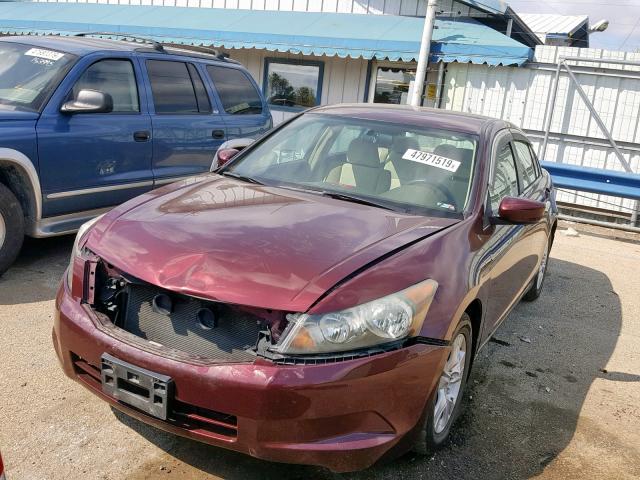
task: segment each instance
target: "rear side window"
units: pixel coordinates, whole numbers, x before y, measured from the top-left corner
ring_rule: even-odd
[[[207,70],[217,90],[225,112],[231,114],[262,114],[262,100],[259,93],[254,85],[243,71],[231,68],[213,66],[209,65]]]
[[[186,114],[209,113],[211,109],[202,81],[194,67],[182,62],[150,60],[146,61],[152,92],[156,114]]]
[[[88,67],[74,86],[71,94],[71,98],[76,98],[80,90],[85,89],[95,90],[110,95],[113,101],[113,113],[126,113],[139,112],[139,106],[137,85],[132,63],[128,60],[118,59],[100,60]]]
[[[535,167],[535,162],[528,144],[521,141],[515,141],[513,144],[515,148],[518,173],[521,181],[521,185],[523,190],[529,187],[537,179],[538,175],[537,169]]]
[[[519,192],[518,187],[518,179],[516,171],[515,161],[512,150],[508,143],[498,152],[495,163],[495,171],[493,179],[489,189],[492,211],[496,213],[502,199],[507,196],[518,196]]]

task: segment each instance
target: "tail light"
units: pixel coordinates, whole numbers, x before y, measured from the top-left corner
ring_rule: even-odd
[[[0,480],[6,480],[5,474],[4,471],[4,466],[1,455],[0,456]]]

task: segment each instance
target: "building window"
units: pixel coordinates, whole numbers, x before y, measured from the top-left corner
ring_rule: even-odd
[[[275,108],[281,107],[285,109],[301,109],[313,107],[320,104],[321,98],[323,67],[323,62],[295,61],[283,59],[267,59],[265,67],[264,90],[268,103]]]
[[[384,67],[379,67],[376,73],[376,77],[374,97],[374,103],[399,104],[406,104],[411,83],[415,80],[415,69]]]

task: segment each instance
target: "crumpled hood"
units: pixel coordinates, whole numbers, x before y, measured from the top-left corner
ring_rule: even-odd
[[[91,232],[86,245],[95,253],[129,275],[167,289],[212,300],[279,310],[305,311],[324,293],[342,279],[390,251],[436,232],[459,220],[405,215],[381,209],[328,198],[313,194],[250,184],[215,175],[196,182],[186,181],[163,189],[161,194],[152,193],[118,209]]]

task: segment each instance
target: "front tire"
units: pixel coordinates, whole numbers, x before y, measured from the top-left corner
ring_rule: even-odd
[[[451,428],[460,414],[463,395],[469,373],[473,347],[473,334],[469,316],[465,312],[452,338],[451,351],[445,364],[439,380],[427,403],[425,414],[424,427],[420,433],[420,437],[414,449],[418,453],[427,454],[443,446],[448,438]]]
[[[4,185],[0,183],[0,276],[8,269],[18,256],[24,240],[24,218],[21,206],[14,194]]]

